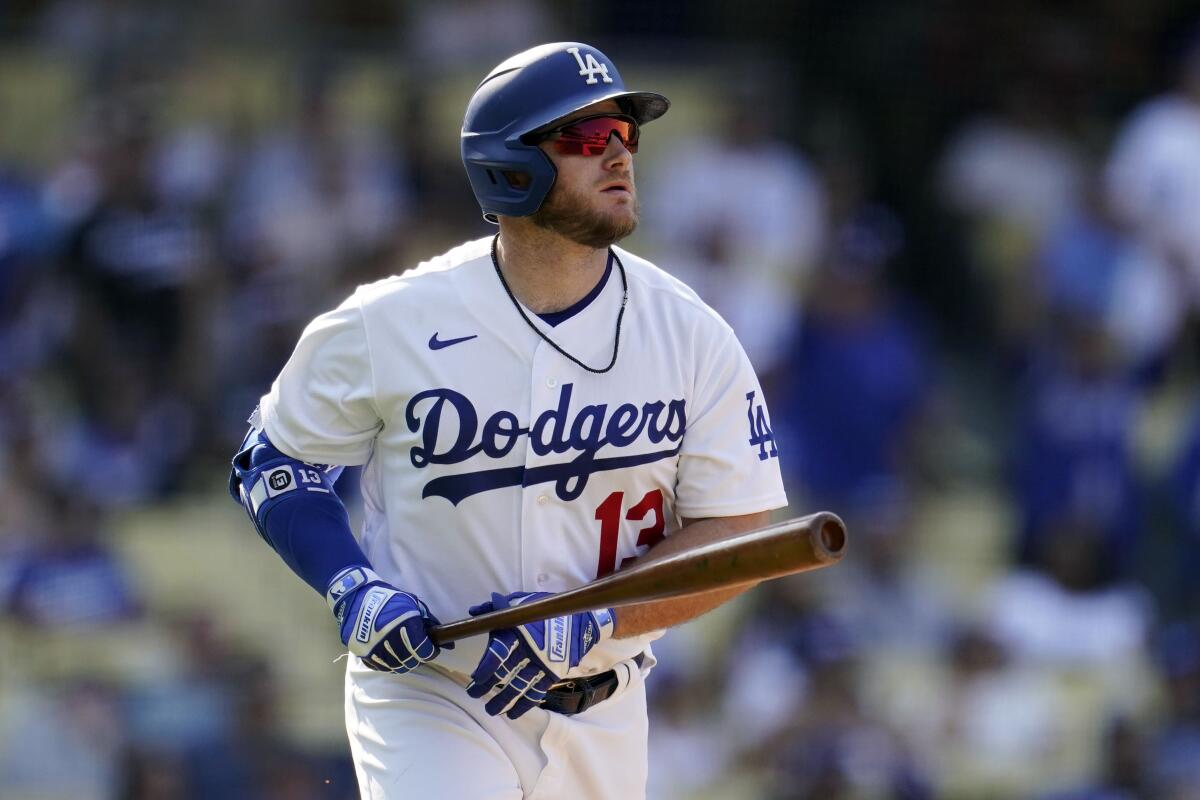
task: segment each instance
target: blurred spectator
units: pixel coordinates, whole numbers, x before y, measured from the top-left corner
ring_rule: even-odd
[[[1185,612],[1195,613],[1200,611],[1200,589],[1195,578],[1200,570],[1200,402],[1194,401],[1190,419],[1170,470],[1169,481],[1169,496],[1173,506],[1176,536],[1172,540],[1172,548],[1163,586],[1172,604]]]
[[[1092,310],[1062,309],[1044,336],[1023,381],[1018,401],[1013,482],[1022,527],[1017,546],[1019,560],[1027,564],[1034,562],[1059,530],[1087,530],[1098,536],[1099,581],[1108,581],[1130,572],[1140,539],[1139,508],[1131,439],[1141,400],[1140,388],[1121,363],[1112,339]]]
[[[56,330],[56,303],[44,293],[50,258],[59,241],[60,232],[44,204],[38,186],[27,177],[0,163],[0,386],[40,363],[46,358],[61,331]]]
[[[408,15],[402,37],[403,50],[423,69],[444,70],[448,68],[497,63],[509,54],[521,51],[538,43],[554,40],[553,26],[546,6],[529,0],[449,0],[433,4],[413,4],[408,7]],[[463,54],[469,54],[471,64],[463,64]]]
[[[245,676],[235,668],[246,661],[244,655],[234,650],[217,621],[203,613],[184,613],[159,621],[170,641],[173,663],[159,675],[129,688],[125,709],[131,746],[138,752],[145,751],[151,759],[158,752],[184,755],[207,748],[214,748],[230,737],[236,713],[234,695],[238,688],[230,678]]]
[[[151,383],[151,374],[126,362],[100,361],[86,368],[89,391],[78,396],[79,409],[61,408],[55,418],[39,420],[39,449],[36,462],[57,482],[102,508],[128,507],[163,497],[181,485],[184,464],[193,446],[195,408],[174,396],[163,393]]]
[[[77,286],[80,304],[72,350],[84,384],[80,389],[85,394],[93,390],[94,370],[117,360],[130,362],[169,390],[186,384],[184,368],[195,369],[200,363],[196,337],[199,323],[194,304],[212,248],[200,223],[188,209],[170,206],[155,188],[152,167],[156,141],[147,112],[137,108],[116,107],[111,110],[110,128],[99,175],[101,191],[96,205],[75,234],[68,257],[70,274]]]
[[[809,587],[793,579],[763,585],[763,592],[753,598],[751,611],[732,634],[733,639],[727,658],[734,676],[727,683],[722,705],[727,713],[726,729],[734,735],[746,753],[756,752],[761,763],[761,748],[778,737],[803,712],[810,693],[810,661],[837,660],[847,656],[853,644],[837,620],[822,613],[818,599]]]
[[[171,205],[211,213],[227,192],[231,155],[229,143],[215,124],[201,122],[167,133],[152,156],[151,172],[156,192]]]
[[[336,110],[336,73],[311,75],[302,81],[298,121],[272,129],[234,160],[234,179],[228,193],[223,238],[232,266],[222,305],[213,309],[211,328],[220,386],[224,387],[213,420],[241,425],[290,352],[298,329],[333,297],[345,296],[358,284],[390,274],[395,250],[409,229],[412,197],[401,154],[380,130],[347,124]],[[211,146],[201,141],[191,143],[192,156],[203,160]],[[214,439],[227,442],[243,431],[222,427]]]
[[[1186,38],[1176,61],[1175,87],[1135,108],[1119,132],[1107,168],[1108,198],[1117,214],[1144,250],[1143,269],[1152,274],[1144,279],[1171,287],[1158,293],[1156,300],[1177,323],[1182,308],[1192,307],[1200,296],[1200,177],[1200,25]]]
[[[1075,208],[1085,173],[1078,144],[1057,126],[1049,96],[1033,77],[1020,77],[1004,85],[997,110],[972,119],[952,135],[941,160],[939,177],[942,193],[949,207],[979,225],[999,225],[1035,244],[1043,233]]]
[[[1151,734],[1152,741],[1147,750],[1148,767],[1157,785],[1157,796],[1172,800],[1185,800],[1200,796],[1200,629],[1194,619],[1186,623],[1179,623],[1166,627],[1159,638],[1157,652],[1166,682],[1165,718],[1157,731]]]
[[[985,299],[993,315],[994,334],[1004,343],[1023,341],[1032,323],[1028,302],[1033,284],[1028,261],[1049,230],[1062,223],[1077,207],[1086,176],[1080,146],[1059,125],[1050,93],[1032,74],[1015,78],[1002,89],[999,107],[964,123],[950,138],[937,169],[941,195],[955,222],[965,222],[972,267],[984,281]]]
[[[141,606],[132,577],[104,539],[107,523],[98,508],[79,495],[63,492],[45,498],[46,524],[12,560],[6,610],[21,624],[40,630],[59,628],[91,629],[131,619],[139,613]]]
[[[723,749],[713,751],[714,759],[730,760],[755,780],[746,786],[729,788],[726,795],[783,798],[929,797],[926,778],[904,740],[872,709],[861,663],[872,655],[871,643],[858,639],[857,631],[846,625],[846,618],[807,581],[796,577],[761,585],[753,597],[752,613],[739,623],[722,670],[727,676],[721,707]],[[696,727],[692,736],[700,737],[704,728]]]
[[[1042,328],[1066,317],[1103,327],[1114,348],[1113,359],[1148,381],[1160,378],[1188,312],[1187,293],[1180,291],[1179,282],[1141,238],[1131,235],[1115,215],[1104,191],[1099,174],[1090,178],[1078,205],[1049,230],[1034,263],[1039,272],[1027,298],[1032,348]]]
[[[327,759],[304,752],[287,742],[281,733],[277,700],[278,684],[271,664],[230,640],[217,621],[203,614],[188,614],[172,620],[180,663],[177,670],[160,680],[131,687],[125,703],[129,745],[123,765],[123,781],[130,790],[161,784],[165,788],[186,787],[187,797],[240,800],[353,797],[352,767],[347,758]]]
[[[713,689],[712,679],[721,679],[717,674],[689,676],[685,673],[672,672],[662,676],[653,690],[655,713],[649,737],[649,762],[651,766],[646,796],[662,800],[684,800],[712,787],[723,779],[746,742],[718,724],[710,709],[698,706],[693,699],[697,693],[710,693]],[[739,715],[753,714],[755,709],[738,709]]]
[[[187,751],[190,782],[198,796],[251,800],[271,796],[272,790],[281,790],[288,781],[289,773],[303,769],[298,754],[292,753],[279,737],[275,700],[275,680],[268,664],[258,658],[216,661],[211,670],[227,700],[231,713],[227,728],[215,739],[199,742]],[[207,654],[197,653],[199,657],[208,658]]]
[[[989,631],[1012,656],[1036,665],[1104,670],[1122,670],[1138,666],[1154,620],[1154,611],[1148,593],[1139,584],[1112,581],[1111,555],[1098,531],[1085,524],[1063,520],[1038,541],[1032,569],[1018,570],[1002,575],[989,590],[986,603]]]
[[[16,798],[71,798],[75,800],[109,800],[115,787],[124,738],[119,706],[119,696],[113,687],[97,682],[81,681],[24,692],[0,709],[0,796]]]
[[[1124,718],[1117,718],[1110,723],[1104,735],[1103,767],[1100,775],[1083,788],[1060,791],[1038,796],[1038,800],[1135,800],[1139,798],[1164,796],[1150,783],[1150,776],[1146,768],[1147,757],[1146,746],[1143,735],[1132,722]]]
[[[341,265],[390,246],[411,205],[399,153],[385,140],[381,131],[345,123],[335,108],[336,74],[317,74],[301,80],[299,117],[295,124],[279,127],[255,142],[236,169],[225,232],[234,262],[249,268],[253,278],[275,279],[280,290],[291,286],[297,306],[291,312],[306,320],[312,304],[327,301],[329,287],[337,284]]]
[[[125,55],[148,43],[163,44],[167,37],[181,33],[185,18],[178,8],[170,6],[147,6],[134,0],[56,0],[42,5],[39,34],[46,45],[75,55],[89,58],[99,65],[111,66]]]
[[[123,754],[120,766],[120,776],[117,782],[117,795],[123,800],[188,800],[190,796],[185,767],[177,754],[153,748],[130,748]]]
[[[881,208],[868,208],[838,231],[827,260],[815,276],[808,308],[778,367],[772,401],[777,439],[784,454],[785,477],[822,506],[850,509],[875,492],[897,485],[904,492],[915,450],[913,435],[931,391],[932,370],[928,351],[911,313],[887,286],[886,267],[903,243],[895,216]]]
[[[824,195],[820,180],[801,153],[775,136],[772,101],[763,95],[762,82],[750,81],[729,93],[716,107],[715,135],[697,134],[672,146],[672,153],[646,182],[646,227],[659,240],[662,266],[689,284],[731,324],[759,374],[771,369],[784,355],[785,340],[798,309],[801,289],[823,248],[827,225]]]
[[[288,742],[281,733],[277,698],[278,686],[272,668],[265,660],[257,658],[236,658],[219,665],[224,691],[232,702],[231,726],[221,738],[200,744],[186,752],[188,784],[195,798],[217,797],[232,800],[312,800],[318,798],[337,798],[345,800],[358,796],[350,758],[328,759],[310,754]]]
[[[1003,797],[1023,797],[1039,785],[1078,777],[1080,770],[1075,754],[1066,752],[1073,734],[1068,697],[1062,692],[1052,674],[1011,658],[1006,649],[982,629],[966,626],[948,644],[946,671],[939,681],[938,701],[924,712],[938,725],[936,760],[943,793],[952,797],[965,793]]]
[[[766,798],[811,800],[850,800],[861,797],[890,797],[916,800],[932,797],[924,772],[918,767],[902,736],[886,727],[869,708],[862,693],[861,652],[838,625],[818,612],[791,629],[791,645],[798,648],[808,668],[807,692],[804,701],[777,734],[761,745],[770,776]]]
[[[825,601],[831,615],[835,617],[857,644],[877,657],[918,656],[941,647],[955,622],[955,611],[940,568],[924,557],[916,534],[912,493],[898,481],[875,486],[870,494],[864,492],[841,512],[855,539],[854,556],[840,564],[837,579],[826,582],[827,592]]]

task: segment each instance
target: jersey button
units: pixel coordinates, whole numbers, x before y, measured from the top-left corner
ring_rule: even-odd
[[[549,579],[549,575],[545,573],[542,573],[537,576],[536,580],[539,585],[545,584]]]
[[[539,495],[536,500],[537,504],[541,505],[545,505],[548,501],[548,497],[545,495]]]
[[[558,385],[556,379],[552,378],[547,378],[546,383],[547,387],[554,388]]]

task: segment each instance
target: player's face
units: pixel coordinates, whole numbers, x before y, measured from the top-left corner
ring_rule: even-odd
[[[631,234],[637,226],[639,211],[635,187],[632,155],[618,136],[612,135],[602,155],[561,154],[551,141],[539,144],[556,166],[557,176],[554,186],[539,210],[531,218],[533,222],[580,244],[596,248],[605,248]],[[621,114],[621,109],[615,101],[606,101],[588,107],[565,118],[564,122],[605,113]]]

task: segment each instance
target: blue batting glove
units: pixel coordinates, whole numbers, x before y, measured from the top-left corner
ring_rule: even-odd
[[[423,602],[413,595],[399,590],[383,581],[381,577],[369,568],[358,566],[345,569],[334,577],[326,593],[326,599],[339,625],[342,642],[371,669],[398,674],[403,674],[437,657],[441,648],[428,636],[428,627],[440,623]]]
[[[471,677],[467,692],[472,698],[481,698],[496,689],[496,693],[485,705],[486,712],[493,716],[504,714],[515,720],[540,703],[553,685],[570,676],[570,672],[596,644],[612,636],[614,624],[611,608],[558,617],[491,632],[486,650]],[[473,616],[535,600],[550,594],[517,592],[506,596],[494,593],[491,601],[470,608],[468,612]]]

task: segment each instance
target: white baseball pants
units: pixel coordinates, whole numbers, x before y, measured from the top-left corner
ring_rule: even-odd
[[[439,800],[443,798],[470,798],[474,800],[637,800],[646,794],[648,724],[643,676],[632,660],[616,665],[619,684],[612,697],[573,717],[535,709],[516,720],[486,715],[483,700],[470,699],[461,684],[425,666],[402,677],[369,670],[355,656],[349,656],[346,683],[346,718],[348,735],[362,797],[366,800]]]

